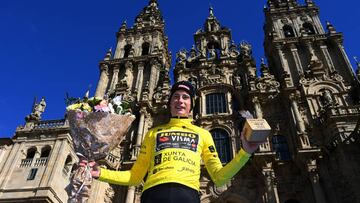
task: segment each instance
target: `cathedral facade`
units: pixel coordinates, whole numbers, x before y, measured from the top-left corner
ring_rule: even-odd
[[[343,46],[343,36],[329,21],[324,28],[319,19],[319,9],[312,0],[306,0],[303,5],[294,0],[268,0],[265,8],[264,47],[268,65],[264,59],[258,67],[252,55],[252,45],[245,42],[237,43],[232,40],[231,30],[221,25],[211,8],[202,28],[195,32],[193,47],[177,51],[174,72],[175,81],[188,80],[197,88],[193,118],[195,123],[211,132],[222,163],[227,164],[241,147],[240,135],[244,119],[242,115],[248,111],[256,118],[265,118],[273,129],[271,135],[236,176],[224,186],[216,188],[203,166],[200,181],[200,195],[202,203],[351,203],[360,202],[360,89],[360,72],[354,72]],[[137,103],[134,112],[136,118],[125,139],[101,164],[105,167],[117,170],[129,170],[136,159],[145,134],[152,127],[167,121],[169,117],[167,106],[170,88],[171,55],[168,48],[168,39],[164,31],[165,25],[157,0],[149,0],[149,4],[137,15],[134,25],[129,26],[124,22],[117,33],[116,50],[109,50],[99,65],[100,76],[95,95],[113,97],[122,95],[125,100]],[[67,202],[66,188],[69,183],[71,172],[78,159],[71,145],[72,140],[66,120],[40,120],[46,104],[43,99],[26,119],[26,125],[17,127],[14,138],[0,140],[0,202]],[[94,181],[89,202],[109,202],[136,203],[140,201],[142,186],[120,186]]]

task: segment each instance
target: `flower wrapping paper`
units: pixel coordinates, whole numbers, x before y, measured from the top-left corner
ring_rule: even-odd
[[[66,113],[70,128],[70,133],[72,137],[74,150],[78,154],[80,159],[84,159],[90,161],[97,161],[105,158],[111,150],[115,148],[125,138],[126,134],[135,118],[135,116],[130,114],[126,115],[113,114],[108,112],[88,112],[71,110]],[[90,172],[91,168],[87,167],[78,167],[74,172],[68,189],[69,198],[68,203],[82,203],[87,202],[90,194],[92,179]]]
[[[114,149],[124,138],[133,121],[135,120],[135,115],[123,115],[113,114],[105,112],[94,112],[72,111],[68,111],[67,118],[69,122],[70,130],[73,140],[73,146],[76,152],[81,154],[89,160],[94,160],[96,161],[105,158],[110,150]]]

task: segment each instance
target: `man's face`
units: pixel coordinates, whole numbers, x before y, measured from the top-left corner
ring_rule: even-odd
[[[191,98],[189,94],[186,91],[182,90],[177,90],[172,96],[170,102],[170,108],[171,114],[174,118],[174,116],[179,117],[188,117],[190,113],[191,109]]]

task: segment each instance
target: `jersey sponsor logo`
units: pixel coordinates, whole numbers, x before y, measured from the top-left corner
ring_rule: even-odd
[[[162,160],[162,154],[161,153],[159,154],[154,157],[154,166],[161,164]]]
[[[196,152],[199,139],[199,135],[194,133],[188,132],[177,131],[173,131],[171,132],[165,132],[157,133],[156,138],[156,152],[157,152],[164,149],[171,148],[187,149]]]
[[[157,174],[156,173],[161,171],[164,170],[172,170],[175,168],[172,166],[169,166],[165,167],[160,167],[156,168],[153,170],[153,174]]]
[[[212,145],[208,147],[209,151],[212,153],[216,152],[215,151],[215,147]]]

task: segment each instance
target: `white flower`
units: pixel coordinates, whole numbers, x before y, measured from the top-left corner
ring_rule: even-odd
[[[108,107],[111,113],[115,113],[115,111],[112,104],[110,103],[109,102]]]
[[[122,96],[120,95],[121,96],[116,96],[112,101],[115,105],[120,106],[122,103]]]

